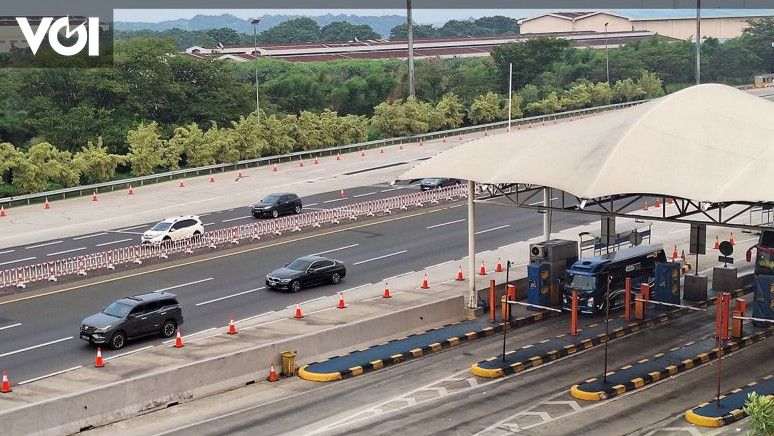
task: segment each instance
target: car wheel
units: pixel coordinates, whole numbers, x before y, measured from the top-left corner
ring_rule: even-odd
[[[194,231],[193,236],[196,237],[201,235],[201,232],[199,230],[195,230],[197,231]]]
[[[116,350],[123,348],[126,342],[126,335],[122,332],[119,331],[114,334],[111,338],[110,343],[111,349],[112,347],[115,351]]]
[[[271,212],[272,219],[273,218],[277,218],[279,215],[278,209],[277,211],[276,209]]]
[[[171,241],[171,237],[169,236],[164,236],[162,240],[162,243],[169,243],[167,242]]]
[[[341,280],[341,275],[338,273],[334,273],[331,277],[330,281],[331,279],[332,284],[339,284]]]
[[[300,205],[296,205],[294,209],[294,213],[297,214],[301,213],[301,209],[302,209]]]
[[[289,288],[293,293],[296,293],[300,291],[301,289],[301,283],[298,281],[294,281],[290,283]]]
[[[170,319],[165,321],[162,327],[161,333],[163,337],[168,338],[170,338],[175,335],[177,325],[175,321]]]

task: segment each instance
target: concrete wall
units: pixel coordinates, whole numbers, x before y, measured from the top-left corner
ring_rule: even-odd
[[[604,32],[605,28],[604,24],[608,22],[608,32],[632,31],[632,25],[629,19],[612,15],[602,14],[597,14],[585,18],[576,20],[574,31],[589,31]]]
[[[634,30],[645,30],[654,32],[663,35],[683,40],[688,39],[694,40],[696,32],[696,23],[695,19],[663,19],[659,20],[633,20]],[[747,23],[748,17],[731,17],[729,18],[702,18],[701,23],[702,38],[711,37],[723,40],[740,36],[745,28],[750,27]]]
[[[562,32],[569,32],[573,31],[573,22],[569,20],[547,15],[522,22],[520,26],[520,34],[533,33]]]
[[[171,403],[189,401],[196,398],[240,387],[250,382],[261,380],[266,376],[267,362],[278,361],[279,352],[296,349],[300,360],[305,361],[345,348],[436,324],[457,321],[463,318],[463,297],[459,296],[344,325],[332,327],[321,331],[250,348],[234,354],[223,355],[177,367],[162,368],[155,373],[136,377],[78,392],[63,397],[0,411],[3,435],[56,435],[76,433],[83,428],[101,426],[149,411],[166,407]]]

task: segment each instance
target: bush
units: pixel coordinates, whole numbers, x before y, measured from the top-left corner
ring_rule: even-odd
[[[774,397],[760,395],[755,392],[748,394],[748,399],[743,409],[745,413],[749,415],[750,419],[750,434],[758,436],[769,436],[774,435]]]

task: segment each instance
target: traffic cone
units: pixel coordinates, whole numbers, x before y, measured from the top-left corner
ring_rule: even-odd
[[[660,201],[661,200],[657,198],[655,201],[654,207],[656,208],[660,208],[661,204]]]
[[[179,187],[181,188],[185,187],[185,183],[184,179],[179,182]]]
[[[299,167],[304,167],[304,164],[303,159],[299,159]]]
[[[685,251],[683,250],[681,250],[681,258],[683,262],[686,262],[686,258]]]
[[[734,236],[733,237],[733,232],[731,232],[730,235],[728,242],[732,245],[735,245]]]
[[[93,193],[92,197],[92,201],[94,202],[98,201],[97,196],[97,194],[96,189]]]
[[[300,302],[297,302],[294,318],[296,319],[300,319],[303,318],[302,310],[301,309]]]
[[[210,177],[210,183],[215,183],[215,178],[212,174]]]
[[[673,204],[673,199],[671,197],[667,197],[666,202],[666,204]]]
[[[676,261],[678,257],[677,247],[675,244],[674,249],[672,255],[672,260],[675,261]]]
[[[530,121],[528,124],[528,128],[531,129],[532,128],[532,124]]]
[[[366,156],[365,151],[364,149],[362,152],[361,150],[361,157],[365,157]]]
[[[384,148],[382,148],[384,147],[380,148],[380,154],[384,154]]]
[[[420,139],[419,145],[421,148],[424,144],[423,143],[423,139]]]
[[[5,217],[6,215],[6,213],[4,209],[4,206],[0,206],[0,217]]]
[[[0,393],[8,393],[12,391],[8,377],[8,373],[7,371],[3,371],[2,381],[2,385],[0,388]]]
[[[460,142],[461,141],[465,140],[463,139],[463,135],[460,135],[459,138]]]
[[[714,244],[713,249],[719,249],[719,239],[717,235],[716,234],[716,239]]]
[[[388,284],[389,283],[385,282],[385,287],[384,291],[383,298],[391,298],[391,296]]]
[[[457,281],[464,281],[464,280],[463,272],[461,266],[460,264],[456,278]]]
[[[484,262],[482,259],[481,265],[480,272],[479,270],[479,275],[485,275],[487,274],[486,271],[484,263]]]
[[[340,153],[337,153],[336,160],[338,160],[336,161],[341,160],[341,156]]]
[[[181,348],[184,346],[182,338],[179,327],[177,329],[176,338],[174,346],[176,348]]]
[[[128,195],[134,195],[134,192],[131,185],[130,184],[128,191]]]
[[[488,136],[488,131],[489,130],[485,129],[484,134],[484,136]]]
[[[448,137],[444,136],[442,142],[445,143],[447,142],[447,138]]]
[[[346,197],[346,195],[343,189],[341,189],[340,192],[340,197],[341,199],[345,199]]]
[[[240,172],[239,170],[237,177],[239,179],[243,178],[244,177],[241,170]]]
[[[644,200],[643,211],[647,211],[648,209],[648,203],[649,202],[645,201]]]
[[[272,382],[276,382],[279,380],[278,375],[275,369],[273,364],[271,364],[269,374],[267,378],[267,381]]]
[[[273,166],[273,172],[278,172],[278,166],[279,165],[275,164]]]
[[[101,351],[101,347],[97,347],[97,352],[95,362],[95,366],[96,368],[100,368],[104,367],[104,363]]]
[[[403,149],[403,145],[404,144],[400,143],[399,148],[399,150],[403,150],[404,148]]]
[[[315,157],[314,164],[317,165],[319,164],[319,160],[318,157]]]
[[[237,334],[236,326],[234,321],[234,317],[232,315],[230,318],[228,331],[227,333],[231,335],[233,335]]]
[[[339,309],[343,309],[347,307],[344,301],[343,292],[339,292],[339,300],[337,308]]]
[[[495,272],[502,272],[503,270],[503,269],[500,258],[498,256],[498,263],[497,261]]]
[[[423,280],[421,285],[421,289],[429,289],[429,283],[426,274],[424,274]]]
[[[49,202],[47,198],[47,197],[45,198],[44,209],[50,209],[50,207],[51,207]]]

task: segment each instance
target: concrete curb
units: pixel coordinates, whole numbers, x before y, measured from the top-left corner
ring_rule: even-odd
[[[419,358],[425,355],[478,339],[483,338],[502,331],[504,324],[500,324],[469,332],[462,336],[457,336],[419,348],[415,348],[402,353],[393,355],[387,358],[372,361],[337,372],[325,373],[310,372],[307,368],[311,364],[324,362],[364,350],[356,350],[342,356],[334,356],[325,360],[308,364],[300,368],[298,372],[298,376],[306,380],[322,382],[334,381],[356,376],[412,359]],[[556,316],[555,312],[546,311],[513,320],[510,328],[519,328]],[[461,323],[457,322],[423,332],[419,334],[440,330]],[[385,343],[366,348],[373,349],[404,338],[398,338]]]
[[[741,339],[739,342],[732,342],[721,348],[722,352],[716,348],[708,352],[699,353],[693,358],[684,360],[676,365],[670,365],[636,378],[600,391],[585,391],[581,389],[579,384],[573,385],[570,390],[570,394],[575,398],[588,401],[599,401],[609,399],[627,392],[633,391],[665,378],[705,364],[719,357],[719,355],[737,351],[754,343],[759,342],[774,334],[774,327],[767,329]],[[590,383],[598,379],[593,377],[585,382]]]
[[[686,411],[684,416],[687,422],[698,426],[714,428],[720,427],[734,423],[746,417],[746,413],[740,408],[731,410],[726,414],[722,416],[705,416],[700,414],[699,409],[711,404],[706,402]],[[745,386],[734,389],[721,396],[721,400],[730,395],[735,394],[745,389],[756,385],[762,382],[771,380],[774,376],[770,374]],[[774,399],[774,395],[767,395],[767,397]]]

